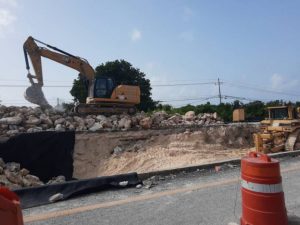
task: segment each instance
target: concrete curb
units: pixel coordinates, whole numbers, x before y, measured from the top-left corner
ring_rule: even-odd
[[[158,171],[154,171],[146,173],[141,173],[137,175],[140,180],[144,180],[149,178],[153,176],[166,176],[172,174],[177,174],[181,172],[185,172],[189,173],[190,172],[194,172],[198,170],[207,170],[214,169],[216,165],[217,166],[226,165],[224,164],[240,165],[241,158],[234,158],[234,159],[218,161],[199,165],[184,167],[182,167],[170,169]],[[289,152],[284,152],[267,154],[273,158],[280,158],[289,156],[292,157],[299,156],[300,154],[300,150],[297,150]]]

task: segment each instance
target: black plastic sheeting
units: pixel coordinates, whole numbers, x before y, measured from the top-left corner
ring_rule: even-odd
[[[63,200],[80,195],[85,194],[96,192],[107,189],[112,188],[123,188],[119,183],[124,181],[128,181],[126,187],[134,186],[140,183],[137,173],[131,173],[119,175],[102,177],[90,179],[79,180],[73,181],[69,181],[64,183],[48,185],[32,188],[26,188],[13,191],[20,197],[21,203],[21,207],[24,209],[28,208],[47,204],[51,203],[49,200],[50,197],[58,193],[63,194]]]
[[[38,176],[42,181],[46,182],[55,176],[64,175],[67,180],[71,180],[73,173],[73,156],[75,140],[75,132],[38,132],[36,133],[26,133],[18,135],[9,139],[4,142],[0,142],[0,157],[4,159],[5,162],[15,162],[20,163],[22,168],[27,168],[31,174]],[[126,187],[134,186],[140,183],[138,177],[137,173],[130,173],[121,175],[109,176],[90,179],[68,181],[64,183],[19,189],[13,191],[20,197],[22,209],[23,209],[51,203],[48,198],[58,193],[63,194],[63,200],[76,196],[113,188],[121,188],[119,183],[126,180],[128,183]]]
[[[73,155],[75,140],[75,132],[70,131],[66,132],[50,132],[24,133],[8,139],[6,142],[0,143],[0,157],[6,162],[16,162],[21,164],[21,167],[29,170],[31,174],[38,176],[42,181],[46,182],[53,177],[60,175],[64,175],[68,181],[72,179],[73,171]]]

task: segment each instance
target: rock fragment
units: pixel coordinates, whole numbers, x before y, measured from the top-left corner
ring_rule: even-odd
[[[204,126],[214,124],[221,124],[222,122],[216,113],[211,114],[207,113],[200,114],[196,116],[194,111],[189,111],[185,113],[185,115],[176,114],[170,115],[163,111],[155,112],[151,114],[147,114],[143,112],[139,112],[132,116],[126,114],[106,116],[102,115],[77,115],[71,112],[56,111],[55,109],[47,109],[43,110],[39,107],[35,108],[27,107],[12,107],[0,106],[0,137],[11,137],[24,132],[33,133],[31,132],[50,131],[87,131],[94,132],[102,130],[123,130],[136,129],[169,128],[180,126]]]
[[[0,120],[0,124],[11,125],[18,125],[22,123],[22,118],[17,116],[18,117],[11,117],[1,118]]]
[[[56,202],[62,200],[63,200],[64,196],[62,193],[58,193],[53,195],[49,198],[49,202],[54,203],[52,202]]]
[[[128,181],[121,181],[123,182],[119,182],[119,186],[124,187],[126,187],[128,185]]]

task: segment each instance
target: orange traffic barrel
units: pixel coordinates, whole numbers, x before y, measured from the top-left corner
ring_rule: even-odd
[[[288,225],[287,212],[286,210],[280,170],[280,166],[279,161],[271,158],[268,155],[252,152],[246,157],[242,158],[241,163],[241,174],[242,210],[241,225]]]
[[[22,213],[18,196],[14,193],[12,192],[8,189],[4,187],[0,187],[0,224],[3,225],[23,225],[23,220]]]

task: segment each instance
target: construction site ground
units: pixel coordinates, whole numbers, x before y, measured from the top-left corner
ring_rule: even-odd
[[[148,172],[202,164],[222,160],[238,158],[246,154],[253,148],[252,134],[258,130],[257,124],[231,124],[217,126],[194,128],[182,128],[151,130],[127,131],[76,134],[75,148],[74,153],[74,177],[79,179],[90,178],[107,175],[112,175],[133,172],[143,173]]]
[[[72,224],[76,225],[121,224],[128,225],[135,224],[154,225],[179,225],[183,224],[196,225],[216,225],[239,224],[239,218],[241,214],[240,178],[240,168],[233,165],[224,165],[217,172],[215,169],[209,170],[201,170],[189,173],[182,173],[175,176],[159,177],[155,186],[149,189],[141,188],[142,189],[132,188],[114,191],[114,190],[97,193],[50,205],[24,210],[25,225],[29,225]],[[300,184],[300,176],[299,178],[300,166],[299,157],[286,157],[280,159],[286,203],[291,225],[300,224],[299,219],[296,215],[300,215],[300,198],[299,194]]]

